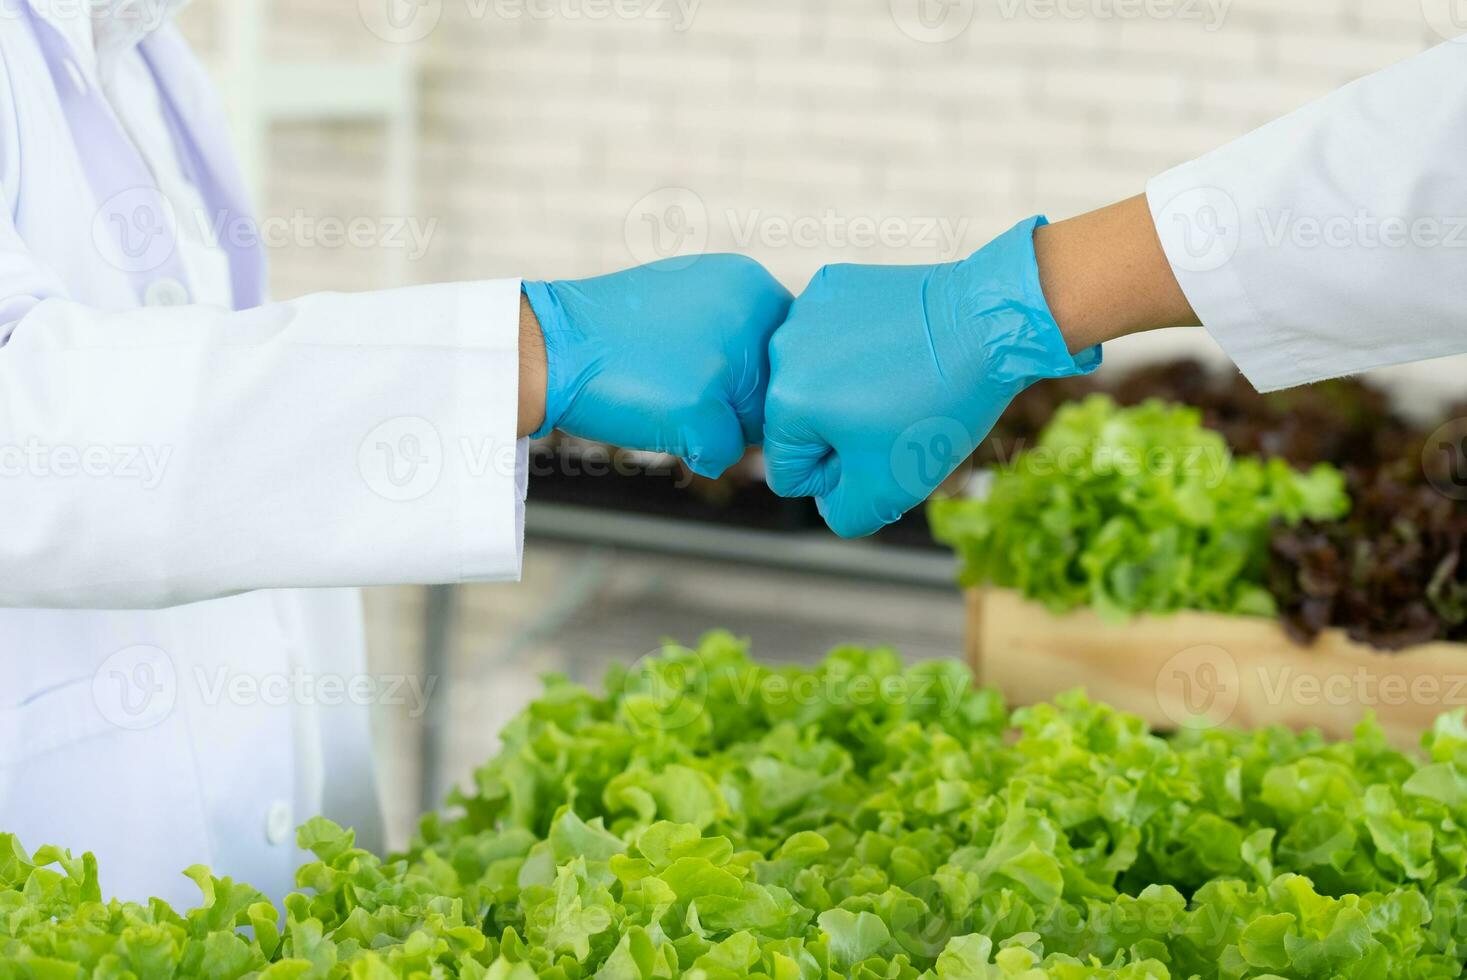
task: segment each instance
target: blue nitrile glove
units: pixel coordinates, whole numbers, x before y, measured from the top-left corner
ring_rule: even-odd
[[[1032,235],[1045,218],[1027,219],[961,263],[930,266],[827,266],[817,274],[771,342],[771,383],[766,408],[765,453],[769,485],[782,496],[815,496],[822,516],[835,532],[848,538],[873,533],[925,500],[974,450],[1015,396],[1037,380],[1088,373],[1101,363],[1099,347],[1072,357],[1042,294]]]
[[[609,275],[572,282],[525,282],[523,288],[545,336],[548,374],[545,421],[536,438],[558,429],[573,435],[626,448],[665,452],[682,457],[697,474],[714,478],[741,459],[747,445],[761,441],[768,374],[768,340],[788,312],[792,295],[755,261],[733,254],[671,259]]]

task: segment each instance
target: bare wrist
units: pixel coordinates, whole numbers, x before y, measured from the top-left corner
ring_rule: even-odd
[[[526,297],[520,296],[519,336],[518,437],[524,438],[534,433],[543,425],[545,417],[548,368],[542,329]]]
[[[1072,353],[1130,334],[1163,327],[1199,325],[1199,321],[1176,280],[1155,231],[1146,197],[1138,196],[1105,208],[1035,230],[1035,246],[1043,292]]]

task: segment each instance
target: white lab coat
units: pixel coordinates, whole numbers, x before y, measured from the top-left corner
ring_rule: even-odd
[[[225,248],[186,239],[197,226],[181,207],[246,221],[208,80],[170,26],[150,36],[99,86],[94,62],[42,3],[29,10],[9,0],[0,23],[0,464],[0,806],[0,825],[32,849],[46,842],[98,853],[107,893],[191,904],[198,893],[178,872],[199,861],[278,896],[293,886],[293,826],[317,812],[357,826],[366,845],[381,843],[367,705],[416,696],[402,678],[366,675],[359,595],[350,586],[516,578],[522,549],[525,443],[516,439],[519,285],[517,280],[423,287],[260,305],[260,254],[246,234]],[[169,210],[174,241],[151,237],[158,207]]]
[[[1467,351],[1467,37],[1360,80],[1229,145],[1153,179],[1146,190],[1160,239],[1183,291],[1209,332],[1255,386],[1265,391]]]

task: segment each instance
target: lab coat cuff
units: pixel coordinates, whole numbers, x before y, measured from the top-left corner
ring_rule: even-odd
[[[1208,332],[1256,389],[1264,393],[1320,380],[1329,373],[1311,372],[1296,354],[1301,340],[1288,328],[1262,315],[1242,273],[1249,236],[1241,216],[1237,193],[1221,187],[1207,157],[1159,175],[1148,182],[1146,194],[1158,237],[1172,270],[1186,298]]]
[[[465,284],[461,289],[459,315],[464,354],[459,363],[457,383],[457,411],[464,442],[456,454],[463,469],[458,502],[461,546],[459,580],[464,582],[518,580],[522,566],[528,467],[528,441],[518,438],[519,322],[521,283],[516,279]]]

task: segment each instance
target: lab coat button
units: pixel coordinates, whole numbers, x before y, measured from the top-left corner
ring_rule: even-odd
[[[281,800],[274,802],[269,809],[266,821],[266,835],[268,842],[272,845],[279,845],[285,843],[290,837],[294,822],[292,808],[288,802]]]
[[[187,287],[176,279],[170,278],[164,278],[152,282],[147,288],[144,295],[144,304],[149,307],[162,307],[187,305],[190,301],[190,297]]]

